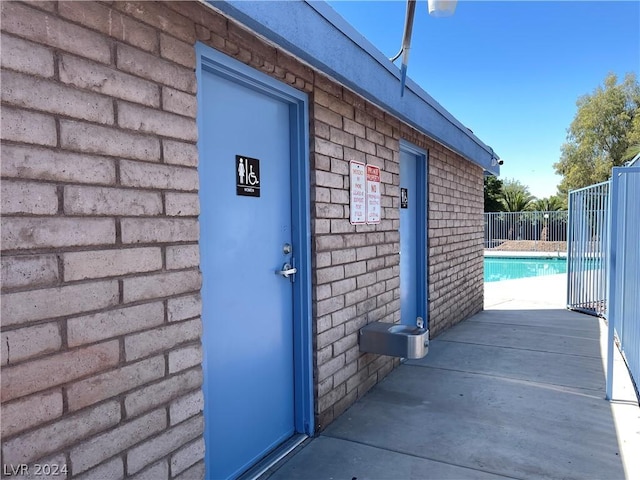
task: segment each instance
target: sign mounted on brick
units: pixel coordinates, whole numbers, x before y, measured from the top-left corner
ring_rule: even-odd
[[[365,164],[355,161],[350,161],[350,223],[354,225],[366,223],[366,185]]]
[[[380,193],[381,181],[380,168],[373,165],[366,165],[366,198],[367,224],[376,224],[380,223],[381,217],[381,191]]]

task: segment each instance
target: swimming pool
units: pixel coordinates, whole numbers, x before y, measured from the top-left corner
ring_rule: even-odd
[[[567,262],[565,258],[524,258],[502,257],[484,257],[484,281],[489,282],[530,277],[552,275],[566,273],[567,269]]]

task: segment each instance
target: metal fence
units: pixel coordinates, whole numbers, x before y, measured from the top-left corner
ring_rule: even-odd
[[[568,250],[567,254],[568,274],[567,304],[570,309],[605,317],[608,323],[607,375],[606,394],[608,399],[612,399],[613,363],[613,354],[616,338],[637,390],[640,383],[640,167],[614,167],[611,181],[569,192]]]
[[[604,315],[606,306],[608,236],[609,188],[609,182],[604,182],[592,186],[569,192],[569,215],[567,249],[567,276],[568,284],[567,291],[569,308],[593,315]]]
[[[560,252],[566,251],[567,229],[567,211],[531,211],[529,212],[490,212],[484,214],[484,248],[492,250]]]
[[[607,384],[606,388],[607,398],[611,400],[613,371],[613,352],[615,336],[617,335],[620,348],[637,388],[640,383],[640,167],[615,167],[612,174],[611,187],[610,252],[609,282],[607,319],[609,324],[607,371]]]

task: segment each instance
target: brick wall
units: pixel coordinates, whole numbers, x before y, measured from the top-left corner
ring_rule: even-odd
[[[144,15],[127,3],[111,7],[99,3],[2,3],[2,405],[2,464],[15,464],[37,461],[69,466],[69,477],[114,478],[142,472],[157,478],[202,472],[202,429],[200,280],[198,250],[198,190],[194,24],[188,21],[165,23],[172,11],[153,4],[143,6]]]
[[[370,354],[360,354],[358,346],[358,329],[373,321],[396,322],[400,321],[399,219],[399,139],[404,139],[428,151],[428,188],[429,192],[428,221],[429,250],[428,267],[430,333],[432,338],[442,331],[481,310],[483,305],[483,173],[481,169],[354,94],[317,74],[314,82],[312,122],[312,181],[314,257],[315,261],[314,289],[316,341],[316,422],[322,429],[398,365],[398,359]],[[352,160],[379,166],[382,172],[382,222],[378,225],[350,225],[349,220],[349,187],[348,164]]]
[[[484,289],[483,268],[483,237],[484,233],[483,218],[483,173],[482,169],[448,152],[434,149],[429,166],[429,218],[428,222],[429,248],[429,298],[430,332],[432,337],[483,309],[483,293]]]
[[[370,354],[359,354],[358,332],[361,327],[373,321],[397,322],[400,318],[399,263],[399,149],[398,131],[387,123],[383,112],[347,90],[329,81],[320,75],[316,75],[313,94],[312,131],[315,137],[312,143],[312,182],[313,222],[312,227],[315,267],[314,274],[314,299],[317,397],[316,420],[318,428],[323,428],[387,374],[398,364],[398,359]],[[379,225],[351,225],[349,221],[349,163],[352,159],[381,167],[381,195],[382,219]]]
[[[201,477],[203,470],[200,287],[198,244],[198,199],[195,55],[193,45],[197,39],[247,64],[310,94],[311,172],[316,421],[321,430],[394,368],[399,360],[358,352],[357,330],[370,321],[399,321],[399,138],[429,150],[429,285],[431,329],[434,334],[482,308],[482,171],[361,98],[215,12],[194,2],[2,2],[2,463],[19,463],[37,461],[69,465],[68,477],[109,478],[140,474],[147,478]],[[377,165],[382,169],[382,222],[378,225],[349,225],[348,162],[353,159]]]
[[[401,125],[401,137],[429,151],[428,174],[428,289],[430,334],[432,338],[448,328],[473,315],[483,309],[483,237],[484,233],[483,216],[484,195],[483,190],[483,169],[465,160],[458,155],[405,125]]]

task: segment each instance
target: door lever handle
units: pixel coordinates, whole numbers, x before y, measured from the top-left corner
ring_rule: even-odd
[[[297,273],[297,268],[294,267],[288,263],[285,263],[282,268],[282,270],[277,270],[276,269],[275,274],[281,275],[286,278],[288,278],[296,273]]]

